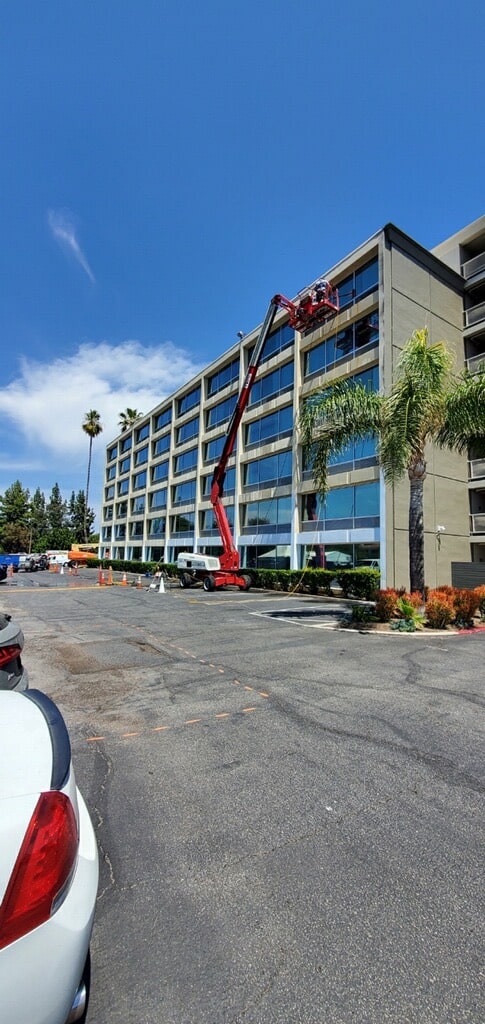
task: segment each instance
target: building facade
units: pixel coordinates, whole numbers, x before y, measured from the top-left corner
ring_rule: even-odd
[[[414,330],[426,326],[433,342],[444,338],[455,353],[457,369],[477,366],[485,349],[485,216],[430,252],[390,223],[324,273],[339,290],[340,310],[323,325],[305,336],[290,328],[285,310],[278,313],[267,341],[225,480],[224,502],[243,567],[303,568],[310,564],[332,567],[374,563],[380,565],[382,585],[408,586],[408,480],[390,488],[382,482],[373,439],[351,445],[330,465],[330,489],[324,502],[315,491],[311,473],[305,467],[296,427],[300,405],[310,392],[341,377],[357,379],[385,393],[391,386],[401,349]],[[221,549],[210,500],[211,478],[224,444],[227,427],[245,376],[250,352],[259,334],[259,326],[107,446],[100,541],[101,557],[173,563],[182,550],[218,554]],[[451,563],[485,560],[485,461],[430,448],[424,498],[426,579],[430,586],[451,581]]]

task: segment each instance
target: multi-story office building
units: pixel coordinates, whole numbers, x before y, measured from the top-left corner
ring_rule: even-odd
[[[445,339],[456,355],[457,370],[478,361],[485,348],[485,216],[430,252],[389,223],[324,274],[339,289],[340,311],[307,336],[291,330],[284,310],[277,315],[266,345],[225,480],[224,502],[243,566],[301,567],[320,563],[323,551],[326,566],[354,565],[365,560],[378,560],[386,585],[408,585],[408,480],[392,488],[382,482],[373,439],[350,445],[331,466],[331,487],[324,503],[316,493],[311,474],[305,467],[296,427],[300,404],[311,391],[342,377],[356,378],[384,392],[390,388],[401,349],[415,328],[428,327],[431,340]],[[227,426],[246,372],[248,355],[258,336],[258,327],[107,446],[100,549],[104,557],[173,562],[180,551],[220,552],[220,545],[210,500],[211,477],[223,447]],[[429,448],[424,496],[426,581],[431,585],[451,581],[451,563],[485,559],[485,461]]]

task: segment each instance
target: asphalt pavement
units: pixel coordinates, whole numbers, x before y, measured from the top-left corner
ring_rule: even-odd
[[[2,605],[22,625],[31,684],[45,690],[60,705],[70,728],[76,774],[95,823],[101,858],[101,878],[93,942],[93,989],[88,1022],[95,1024],[484,1024],[483,988],[484,672],[485,635],[365,635],[335,628],[345,607],[341,602],[254,591],[206,593],[168,585],[163,593],[146,578],[138,586],[99,587],[91,569],[77,577],[23,576],[1,589]]]

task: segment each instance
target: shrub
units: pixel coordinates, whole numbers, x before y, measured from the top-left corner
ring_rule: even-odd
[[[425,613],[427,625],[431,628],[443,629],[453,621],[455,616],[455,612],[452,595],[440,590],[431,590],[428,595],[428,599],[425,606]]]
[[[391,629],[396,631],[405,632],[415,632],[418,627],[414,619],[407,618],[399,619],[391,623]]]
[[[367,623],[372,621],[373,617],[372,610],[368,606],[364,605],[352,605],[351,612],[352,621],[355,622]]]
[[[422,603],[421,594],[417,595],[419,598],[419,603],[416,602],[416,592],[414,595],[406,594],[397,598],[397,611],[401,616],[401,621],[412,625],[413,628],[407,631],[412,631],[423,628],[424,616],[420,611]]]
[[[377,591],[375,607],[375,613],[379,621],[384,622],[389,622],[395,616],[398,606],[399,595],[395,589],[391,588]]]
[[[358,568],[360,569],[349,570],[349,569],[335,571],[334,576],[345,597],[351,596],[363,600],[371,600],[374,598],[379,585],[380,571],[366,568]]]
[[[474,593],[478,594],[479,602],[479,611],[483,620],[485,617],[485,583],[474,588]]]
[[[473,624],[473,619],[479,608],[480,604],[480,598],[475,590],[461,589],[456,589],[454,594],[453,601],[455,612],[456,622],[457,626],[466,627]]]

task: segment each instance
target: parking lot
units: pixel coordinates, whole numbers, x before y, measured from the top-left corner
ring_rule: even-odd
[[[1,586],[1,609],[11,613],[25,632],[24,658],[32,685],[44,690],[61,706],[70,730],[77,778],[95,823],[101,858],[101,878],[92,947],[93,983],[89,1022],[98,1024],[480,1024],[485,1018],[483,991],[483,694],[485,635],[368,635],[336,629],[341,603],[285,594],[229,591],[209,594],[168,585],[162,593],[144,577],[140,586],[98,587],[94,571],[82,570],[79,577],[46,573],[19,576]]]

